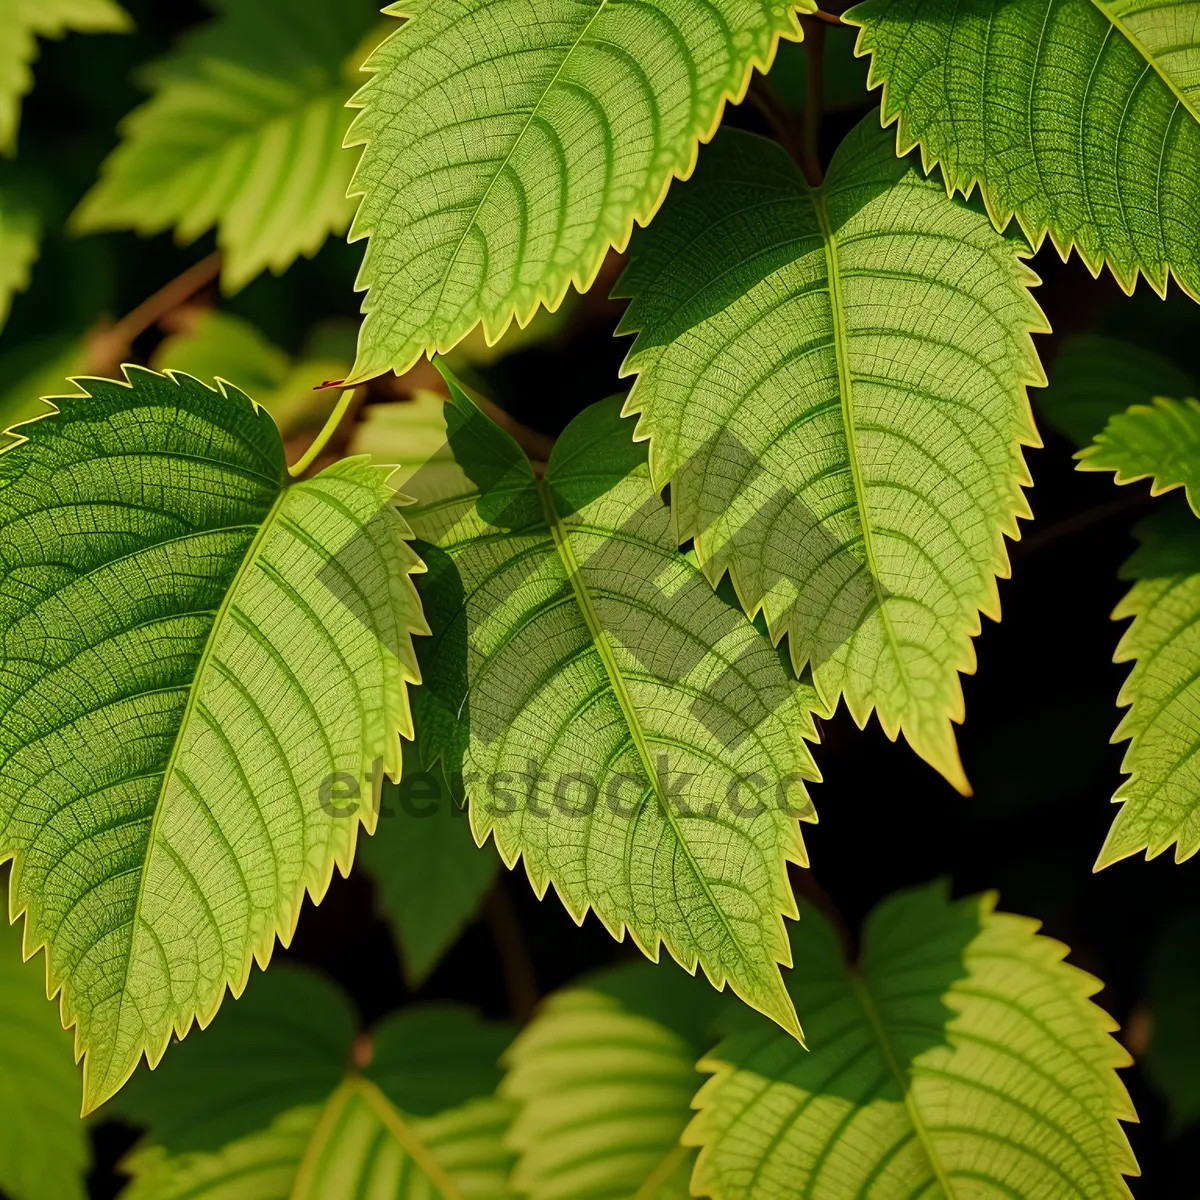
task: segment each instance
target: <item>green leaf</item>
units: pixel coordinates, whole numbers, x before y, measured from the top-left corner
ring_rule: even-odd
[[[13,297],[29,287],[32,266],[38,256],[41,230],[37,216],[32,210],[0,190],[0,330],[4,326],[10,312]]]
[[[237,378],[256,399],[277,389],[286,377],[290,366],[290,357],[287,352],[274,345],[250,322],[231,313],[210,309],[189,317],[183,327],[164,339],[155,350],[151,366],[158,370],[173,370],[207,382],[229,375]]]
[[[897,149],[904,154],[919,142],[927,171],[937,163],[948,187],[969,194],[978,182],[992,219],[1002,228],[1014,215],[1036,249],[1047,235],[1065,260],[1073,246],[1094,275],[1107,263],[1124,291],[1132,292],[1140,271],[1155,290],[1164,295],[1170,274],[1194,297],[1200,297],[1200,178],[1194,166],[1200,156],[1200,25],[1192,4],[1141,0],[870,0],[847,12],[845,20],[863,26],[857,53],[872,55],[870,85],[883,85],[883,123],[897,122]]]
[[[1133,530],[1138,542],[1137,549],[1122,565],[1118,573],[1120,578],[1134,580],[1163,578],[1169,576],[1200,574],[1200,528],[1194,514],[1182,495],[1177,494],[1159,503],[1149,517],[1136,523]]]
[[[12,911],[26,914],[26,947],[48,946],[48,978],[84,1056],[84,1108],[93,1108],[123,1085],[142,1054],[157,1063],[173,1034],[211,1020],[227,987],[240,994],[254,959],[265,966],[277,937],[290,939],[306,892],[320,899],[336,867],[349,871],[360,821],[371,828],[375,809],[364,804],[353,819],[334,820],[323,802],[328,781],[342,771],[361,780],[377,759],[394,778],[401,768],[398,732],[410,732],[405,685],[419,679],[409,635],[425,630],[409,574],[419,566],[385,480],[390,470],[361,458],[341,461],[310,480],[290,482],[278,432],[267,414],[229,384],[216,393],[191,378],[127,368],[128,383],[83,379],[86,395],[60,400],[61,411],[18,428],[24,439],[0,454],[0,647],[0,855],[15,857]]]
[[[440,471],[447,496],[453,496],[463,480],[461,472],[455,465],[453,451],[448,443],[445,410],[445,397],[431,391],[416,391],[411,399],[367,406],[361,422],[354,428],[351,448],[354,453],[367,453],[379,459],[397,464],[397,470],[391,481],[398,488],[402,488],[420,471],[420,485],[427,493]],[[427,503],[430,498],[428,494],[422,499]]]
[[[1131,1061],[1109,1034],[1116,1025],[1090,999],[1100,982],[1063,962],[1066,946],[1038,935],[1034,920],[995,912],[992,894],[951,903],[939,884],[891,896],[867,918],[860,961],[849,967],[831,926],[808,906],[793,936],[797,966],[788,983],[810,1029],[810,1054],[759,1021],[723,1042],[700,1066],[713,1074],[695,1100],[699,1112],[683,1140],[701,1147],[692,1190],[719,1200],[783,1200],[802,1195],[889,1200],[913,1197],[1007,1196],[1049,1199],[1087,1196],[1091,1200],[1132,1196],[1122,1177],[1138,1170],[1119,1121],[1137,1119],[1115,1069]]]
[[[1200,1009],[1200,913],[1193,912],[1175,919],[1162,934],[1154,948],[1149,966],[1147,993],[1152,1033],[1142,1061],[1149,1079],[1167,1100],[1173,1132],[1177,1134],[1200,1118],[1200,1029],[1194,1017]]]
[[[795,10],[813,11],[813,0],[666,0],[650,5],[587,0],[399,0],[384,12],[409,19],[366,60],[372,77],[352,101],[360,109],[346,143],[365,146],[350,192],[362,198],[350,239],[370,238],[357,286],[368,290],[353,382],[410,366],[423,352],[448,351],[481,321],[488,342],[496,342],[514,317],[524,326],[540,304],[556,309],[572,283],[581,291],[589,289],[610,247],[624,248],[634,223],[649,223],[674,176],[687,177],[695,163],[698,143],[712,137],[727,101],[741,101],[754,68],[768,70],[780,38],[800,39]]]
[[[536,1200],[587,1197],[591,1200],[687,1200],[695,1152],[678,1141],[691,1116],[691,1101],[702,1080],[695,1067],[696,1058],[713,1043],[698,1030],[686,1030],[697,1014],[712,1017],[716,994],[674,968],[640,963],[614,969],[548,998],[505,1056],[509,1070],[500,1092],[518,1104],[508,1141],[519,1152],[510,1187]]]
[[[899,733],[958,789],[967,790],[951,724],[964,718],[959,672],[973,672],[980,612],[999,619],[998,578],[1009,574],[1005,536],[1018,537],[1017,518],[1030,516],[1022,489],[1029,481],[1021,447],[1038,443],[1025,385],[1044,382],[1029,333],[1047,327],[1027,288],[1037,280],[1021,260],[1028,252],[896,156],[871,115],[838,148],[823,187],[812,191],[780,146],[749,134],[724,131],[707,151],[694,178],[671,195],[659,220],[636,243],[617,294],[634,297],[618,332],[638,332],[624,371],[638,374],[624,412],[641,414],[636,437],[650,439],[650,471],[656,488],[669,484],[679,539],[694,538],[696,554],[711,582],[728,572],[747,612],[762,612],[775,640],[787,635],[794,668],[809,667],[830,709],[841,695],[860,727],[874,710],[889,738]]]
[[[121,1116],[145,1128],[149,1140],[172,1156],[193,1152],[212,1152],[252,1131],[263,1130],[288,1110],[303,1105],[324,1103],[347,1076],[352,1058],[361,1074],[382,1089],[392,1104],[408,1115],[431,1116],[494,1092],[502,1077],[498,1061],[513,1035],[506,1025],[483,1022],[473,1010],[454,1005],[420,1006],[399,1011],[356,1039],[357,1018],[351,1000],[323,975],[284,961],[255,977],[237,1002],[224,1007],[209,1028],[190,1037],[153,1071],[141,1066],[124,1089],[105,1106],[102,1116]]]
[[[122,142],[102,167],[101,177],[71,219],[77,233],[130,228],[145,236],[173,227],[180,243],[190,242],[214,226],[224,257],[222,281],[225,291],[234,293],[266,268],[279,275],[300,255],[313,256],[330,234],[345,231],[353,208],[345,198],[355,159],[340,148],[350,120],[344,106],[352,89],[344,66],[374,26],[376,7],[370,0],[258,0],[253,4],[211,0],[219,19],[186,40],[180,50],[149,72],[144,80],[154,96],[122,122]]]
[[[350,359],[306,353],[295,359],[268,340],[253,324],[235,315],[214,309],[195,314],[184,329],[162,340],[149,364],[159,371],[168,369],[188,374],[207,382],[232,375],[269,411],[285,440],[303,429],[320,428],[334,408],[341,393],[338,389],[313,390],[326,381],[344,377]]]
[[[62,1029],[53,1005],[47,1001],[44,974],[39,963],[23,963],[20,930],[0,919],[0,1188],[10,1200],[85,1200],[84,1182],[91,1155],[86,1125],[79,1119],[77,1074],[72,1060],[70,1035]]]
[[[475,914],[498,873],[499,859],[490,847],[476,847],[463,809],[457,804],[439,765],[423,771],[417,755],[406,750],[402,783],[384,786],[380,819],[374,835],[360,846],[359,862],[375,881],[377,903],[394,928],[409,985],[420,987]]]
[[[449,444],[403,485],[419,501],[409,514],[429,570],[421,590],[434,625],[415,714],[422,754],[444,760],[451,781],[466,787],[476,841],[492,837],[510,868],[520,857],[539,897],[552,884],[579,923],[590,908],[618,939],[628,928],[639,948],[657,960],[660,943],[691,972],[699,964],[718,989],[728,982],[736,993],[798,1036],[799,1026],[777,969],[789,957],[782,915],[795,915],[786,863],[807,861],[796,819],[816,819],[802,781],[819,777],[803,739],[814,739],[811,687],[797,684],[768,638],[710,586],[676,546],[669,511],[652,491],[642,449],[632,445],[615,400],[586,409],[557,441],[543,479],[536,477],[516,443],[485,418],[451,378],[453,401],[444,412]]]
[[[393,1015],[355,1046],[355,1061],[367,1064],[356,1070],[325,1055],[323,1094],[307,1095],[318,1079],[312,1072],[294,1099],[306,1102],[280,1114],[280,1076],[299,1077],[298,1068],[282,1062],[307,1037],[320,1049],[331,1040],[345,1050],[345,999],[325,985],[319,998],[310,984],[297,995],[300,1004],[283,1010],[294,1027],[295,1046],[277,1034],[253,1050],[265,1067],[274,1058],[278,1073],[267,1083],[272,1106],[241,1104],[236,1117],[221,1115],[247,1092],[229,1055],[263,1032],[258,1014],[240,1002],[223,1015],[225,1041],[202,1033],[194,1043],[215,1056],[203,1077],[178,1069],[146,1079],[146,1097],[158,1096],[179,1114],[188,1107],[207,1129],[232,1128],[238,1119],[242,1136],[218,1148],[176,1153],[176,1145],[161,1145],[164,1122],[150,1114],[152,1144],[136,1151],[123,1165],[135,1178],[125,1200],[320,1200],[370,1194],[400,1200],[502,1200],[513,1156],[504,1143],[512,1106],[492,1095],[501,1077],[497,1059],[512,1037],[507,1027],[484,1023],[471,1011],[454,1006],[407,1009]],[[185,1086],[195,1089],[191,1098],[178,1095]]]
[[[1042,419],[1078,446],[1086,446],[1104,427],[1110,418],[1137,403],[1147,404],[1157,396],[1192,395],[1197,391],[1193,378],[1165,356],[1119,338],[1087,333],[1065,338],[1048,370],[1049,384],[1037,397],[1036,406]]]
[[[294,1200],[293,1184],[322,1114],[321,1106],[294,1108],[275,1120],[267,1130],[252,1133],[211,1154],[195,1153],[173,1157],[161,1147],[152,1145],[136,1149],[120,1164],[124,1173],[132,1176],[132,1181],[122,1194],[122,1200],[224,1200]]]
[[[113,0],[6,0],[0,11],[0,154],[15,154],[21,101],[34,85],[30,65],[37,56],[36,37],[57,38],[71,30],[88,33],[125,32],[133,28],[129,18]]]
[[[1116,484],[1125,484],[1147,478],[1151,480],[1151,495],[1157,495],[1182,486],[1194,512],[1200,513],[1200,405],[1195,399],[1177,400],[1158,396],[1149,406],[1139,404],[1113,416],[1091,445],[1078,453],[1079,469],[1086,471],[1113,471]]]
[[[182,1042],[153,1072],[142,1064],[122,1090],[103,1107],[102,1117],[123,1117],[148,1130],[151,1140],[172,1154],[216,1150],[250,1130],[262,1129],[293,1106],[322,1102],[341,1083],[350,1055],[358,1021],[348,998],[324,976],[288,962],[278,962],[264,974],[254,975],[238,1002],[224,1006],[207,1030]]]
[[[1114,743],[1132,739],[1121,766],[1128,777],[1116,791],[1114,802],[1122,805],[1100,852],[1096,867],[1102,867],[1144,850],[1150,859],[1174,845],[1177,863],[1191,857],[1200,847],[1200,761],[1195,734],[1195,715],[1200,699],[1200,574],[1192,571],[1143,579],[1138,581],[1113,611],[1113,620],[1134,619],[1118,645],[1113,661],[1135,664],[1118,694],[1117,705],[1129,708],[1113,735]]]
[[[1113,611],[1113,620],[1134,619],[1117,646],[1113,661],[1135,663],[1118,695],[1117,706],[1128,707],[1111,740],[1131,742],[1121,766],[1127,776],[1113,799],[1122,805],[1097,859],[1097,869],[1144,850],[1149,859],[1174,846],[1177,863],[1200,850],[1200,751],[1195,738],[1195,713],[1200,702],[1200,527],[1186,510],[1163,507],[1138,529],[1142,544],[1121,573],[1138,580]],[[1150,477],[1152,495],[1183,486],[1192,513],[1197,512],[1197,473],[1200,469],[1200,403],[1157,398],[1152,405],[1136,405],[1112,418],[1093,444],[1078,454],[1080,470],[1113,470],[1118,485]]]
[[[356,1075],[340,1086],[323,1107],[297,1107],[276,1120],[269,1129],[248,1135],[217,1152],[169,1157],[159,1146],[139,1150],[125,1160],[124,1169],[134,1177],[122,1200],[330,1200],[334,1197],[377,1195],[393,1200],[505,1200],[511,1154],[502,1143],[511,1112],[505,1102],[492,1098],[478,1099],[434,1117],[411,1119],[398,1112],[377,1085]]]

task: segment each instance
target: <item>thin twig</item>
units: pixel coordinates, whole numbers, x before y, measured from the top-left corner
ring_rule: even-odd
[[[1091,508],[1035,532],[1012,545],[1010,554],[1014,558],[1025,558],[1041,551],[1062,539],[1084,531],[1094,526],[1118,517],[1132,515],[1150,506],[1151,498],[1148,493],[1134,492],[1122,495],[1108,503]]]
[[[93,334],[88,350],[87,371],[98,374],[111,373],[129,353],[135,340],[169,313],[184,304],[219,275],[222,262],[222,252],[215,251],[180,274],[108,329]]]
[[[833,13],[823,11],[819,9],[805,15],[835,26],[840,26],[845,25],[840,16]]]
[[[532,963],[507,888],[505,876],[501,873],[484,903],[484,913],[488,921],[500,957],[505,979],[510,1011],[514,1019],[523,1024],[530,1020],[539,1001],[539,993]]]

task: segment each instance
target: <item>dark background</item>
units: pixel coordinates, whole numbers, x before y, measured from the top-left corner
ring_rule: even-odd
[[[1110,821],[1123,747],[1109,744],[1118,716],[1114,701],[1127,668],[1111,662],[1120,630],[1108,616],[1126,587],[1115,572],[1133,547],[1131,524],[1151,506],[1144,484],[1115,492],[1110,476],[1075,473],[1072,446],[1047,429],[1045,448],[1029,452],[1035,522],[1012,552],[1013,579],[1001,583],[1003,623],[983,622],[976,674],[964,680],[968,719],[960,734],[961,754],[977,795],[964,800],[904,746],[890,744],[873,722],[860,733],[841,709],[816,753],[826,781],[813,790],[822,822],[805,832],[816,877],[853,930],[876,901],[898,887],[948,875],[957,895],[996,887],[1004,908],[1040,918],[1047,932],[1072,947],[1071,960],[1106,981],[1098,1000],[1124,1025],[1124,1041],[1139,1053],[1148,1036],[1147,964],[1160,932],[1179,914],[1200,909],[1200,863],[1128,860],[1094,875],[1091,868]],[[102,318],[117,319],[214,247],[212,234],[188,248],[122,233],[76,241],[56,232],[115,142],[115,123],[143,97],[128,78],[135,67],[165,50],[179,31],[208,16],[195,0],[129,1],[139,31],[127,37],[73,37],[42,45],[35,92],[24,102],[18,162],[0,162],[0,182],[15,175],[38,196],[48,234],[30,292],[19,298],[0,340],[0,393],[18,378],[34,346],[50,336],[81,334]],[[551,341],[503,359],[481,373],[491,396],[525,424],[553,435],[583,406],[623,389],[617,373],[628,342],[610,336],[620,310],[598,286]],[[1164,304],[1143,285],[1127,300],[1107,275],[1094,281],[1076,258],[1064,265],[1048,246],[1033,262],[1044,282],[1037,294],[1056,332],[1037,343],[1050,372],[1060,338],[1083,329],[1133,327],[1192,370],[1196,364],[1200,311],[1176,292]],[[368,1022],[409,999],[388,928],[375,914],[369,882],[357,874],[336,881],[320,909],[307,908],[289,956],[317,964],[350,990]],[[264,276],[222,306],[250,319],[281,347],[296,351],[314,320],[358,312],[352,285],[361,251],[332,238],[314,261],[298,261],[283,281]],[[592,916],[579,930],[554,898],[536,902],[520,869],[500,880],[543,994],[588,969],[632,952],[612,941]],[[1164,1102],[1137,1064],[1123,1074],[1143,1123],[1128,1130],[1144,1176],[1131,1184],[1137,1197],[1179,1197],[1195,1193],[1196,1127],[1171,1137]],[[465,999],[496,1015],[508,1014],[506,975],[492,920],[474,923],[419,996]],[[97,1125],[94,1196],[115,1195],[113,1165],[134,1135],[113,1123]],[[871,104],[867,99],[827,115],[822,129],[826,153]],[[771,76],[778,95],[803,94],[794,54]],[[766,132],[759,108],[751,101],[726,119]],[[151,329],[134,347],[143,361],[161,334]],[[836,86],[847,60],[831,53],[826,67]]]

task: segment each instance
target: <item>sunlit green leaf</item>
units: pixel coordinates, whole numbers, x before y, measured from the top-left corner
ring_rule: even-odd
[[[1029,332],[1047,327],[1027,288],[1037,280],[1021,260],[1028,252],[893,153],[891,141],[870,115],[841,143],[821,188],[812,190],[780,146],[746,133],[724,131],[705,153],[694,179],[674,190],[655,224],[636,241],[618,293],[633,297],[619,332],[638,332],[624,370],[638,374],[624,412],[640,414],[636,436],[650,439],[650,470],[656,488],[669,483],[679,539],[694,538],[696,554],[711,582],[728,573],[748,613],[762,612],[775,639],[786,635],[796,671],[808,666],[830,708],[842,695],[859,726],[875,711],[890,738],[902,731],[913,748],[962,791],[968,789],[951,727],[965,715],[959,672],[973,672],[980,613],[999,619],[998,579],[1010,573],[1005,537],[1017,537],[1017,518],[1028,516],[1023,446],[1039,444],[1025,387],[1043,380]]]
[[[351,117],[344,107],[354,87],[347,65],[376,22],[373,0],[257,0],[252,4],[231,0],[211,0],[218,19],[189,37],[175,53],[148,72],[144,80],[154,95],[122,123],[122,142],[103,166],[101,178],[72,217],[79,233],[131,228],[146,236],[172,227],[181,242],[190,242],[216,225],[218,244],[225,254],[221,280],[227,292],[238,290],[265,269],[281,274],[299,255],[314,255],[329,234],[345,230],[353,210],[345,196],[355,158],[340,147]]]
[[[858,49],[872,54],[870,85],[883,85],[883,120],[897,125],[897,147],[904,154],[919,142],[927,169],[937,163],[948,186],[969,193],[978,182],[992,217],[1003,227],[1014,215],[1036,248],[1047,235],[1064,258],[1073,246],[1095,275],[1106,262],[1123,289],[1132,291],[1140,271],[1156,291],[1164,294],[1170,273],[1194,296],[1200,296],[1200,66],[1200,13],[1195,4],[1142,0],[866,0],[846,14],[847,21],[864,26]]]
[[[797,819],[815,819],[803,782],[818,777],[804,740],[812,737],[812,688],[797,683],[766,636],[707,583],[673,540],[669,511],[651,488],[643,450],[632,443],[614,400],[593,406],[574,420],[555,446],[543,478],[535,475],[521,450],[450,381],[454,398],[443,418],[446,440],[430,466],[400,479],[419,503],[407,511],[429,570],[421,589],[434,631],[422,659],[424,682],[415,712],[422,754],[443,760],[452,781],[466,787],[476,840],[493,837],[506,865],[521,859],[539,897],[551,884],[578,922],[591,908],[615,937],[629,930],[638,946],[655,959],[662,943],[690,971],[699,965],[718,988],[728,982],[736,993],[798,1035],[799,1027],[777,970],[788,954],[782,916],[795,913],[786,864],[806,861]],[[419,425],[429,413],[396,405]]]
[[[372,77],[353,100],[360,108],[347,143],[366,146],[350,191],[362,197],[350,238],[370,238],[359,279],[366,315],[352,380],[408,368],[422,353],[452,349],[478,322],[493,343],[514,318],[524,325],[540,304],[556,309],[572,283],[582,291],[591,285],[610,247],[623,248],[634,224],[650,221],[673,177],[691,173],[699,142],[711,137],[727,101],[741,100],[754,67],[768,68],[780,37],[800,38],[795,11],[812,10],[812,0],[659,0],[654,5],[588,0],[399,0],[384,11],[408,20],[366,60]]]
[[[1134,664],[1118,696],[1117,705],[1129,708],[1112,736],[1114,741],[1132,740],[1121,767],[1128,776],[1113,798],[1122,805],[1101,851],[1097,864],[1103,866],[1143,850],[1152,858],[1174,845],[1176,861],[1182,861],[1200,850],[1200,760],[1195,735],[1200,705],[1200,573],[1191,571],[1140,579],[1112,613],[1115,620],[1134,619],[1118,645],[1113,661]]]
[[[84,1106],[90,1110],[120,1087],[143,1055],[157,1063],[172,1036],[213,1018],[227,987],[240,993],[255,958],[265,966],[277,937],[291,938],[305,894],[322,897],[334,869],[350,870],[359,823],[374,825],[373,805],[339,821],[322,804],[330,780],[343,772],[361,780],[374,765],[398,777],[401,732],[410,732],[405,685],[419,678],[409,635],[424,629],[409,573],[419,567],[385,481],[391,469],[350,458],[301,483],[290,481],[278,432],[267,414],[229,384],[214,392],[193,379],[128,368],[129,383],[83,379],[86,394],[61,401],[61,411],[20,427],[23,439],[0,454],[0,648],[0,855],[14,856],[13,910],[25,914],[27,947],[47,946],[49,979],[84,1056]]]
[[[1150,404],[1138,404],[1112,416],[1092,444],[1079,453],[1079,469],[1087,471],[1113,471],[1117,485],[1150,478],[1152,496],[1182,486],[1193,511],[1200,513],[1200,402],[1194,399],[1178,400],[1159,396]]]
[[[1114,620],[1134,619],[1118,645],[1113,661],[1134,663],[1117,699],[1118,706],[1129,708],[1113,734],[1113,742],[1131,741],[1121,767],[1128,777],[1116,791],[1114,802],[1122,805],[1097,860],[1100,867],[1144,850],[1150,859],[1174,845],[1176,861],[1183,861],[1200,849],[1200,752],[1195,735],[1200,713],[1200,525],[1193,517],[1197,504],[1196,484],[1200,474],[1200,407],[1195,400],[1180,401],[1159,398],[1151,405],[1136,405],[1112,418],[1093,443],[1078,454],[1080,470],[1113,471],[1118,485],[1149,478],[1153,495],[1182,486],[1193,511],[1166,505],[1139,528],[1143,542],[1122,573],[1138,580],[1112,613]]]
[[[796,963],[788,984],[809,1028],[810,1053],[758,1020],[720,1045],[700,1065],[713,1074],[695,1101],[700,1111],[683,1140],[701,1147],[692,1190],[719,1200],[791,1200],[800,1194],[819,1200],[908,1200],[912,1197],[1130,1198],[1123,1176],[1138,1171],[1120,1122],[1137,1119],[1116,1070],[1131,1060],[1110,1035],[1115,1023],[1089,1000],[1100,982],[1063,962],[1066,946],[1036,934],[1036,921],[994,912],[994,895],[950,903],[941,885],[889,897],[868,917],[858,964],[848,965],[831,925],[807,905],[793,936]]]
[[[508,1072],[501,1092],[518,1104],[508,1142],[521,1153],[513,1171],[512,1190],[535,1200],[587,1197],[601,1200],[687,1200],[695,1152],[678,1140],[691,1117],[691,1102],[702,1081],[694,1063],[714,1041],[706,1028],[720,998],[672,967],[632,964],[603,973],[549,997],[506,1054]]]

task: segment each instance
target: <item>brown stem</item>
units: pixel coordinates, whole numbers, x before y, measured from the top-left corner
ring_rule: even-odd
[[[804,43],[806,59],[806,99],[803,117],[800,165],[810,186],[819,187],[823,179],[820,155],[820,127],[822,115],[823,85],[823,58],[825,39],[825,25],[820,22],[804,21]]]
[[[801,159],[801,149],[795,128],[794,115],[765,77],[756,76],[748,93],[748,100],[763,116],[776,140],[798,164]]]
[[[845,24],[839,15],[818,9],[805,15],[826,23],[831,25],[840,26]]]
[[[855,941],[844,919],[829,895],[817,880],[810,869],[801,867],[796,864],[789,864],[789,876],[795,895],[807,901],[823,915],[830,922],[840,941],[847,964],[852,964],[856,961],[857,953]]]
[[[190,267],[151,296],[110,328],[96,332],[91,337],[87,355],[87,370],[94,374],[111,374],[128,355],[136,338],[171,312],[182,305],[219,275],[222,262],[221,251],[214,252]]]
[[[502,873],[484,903],[484,913],[488,921],[502,964],[510,1010],[514,1019],[523,1024],[530,1020],[539,1001],[539,993],[532,963],[507,889],[506,876]]]

